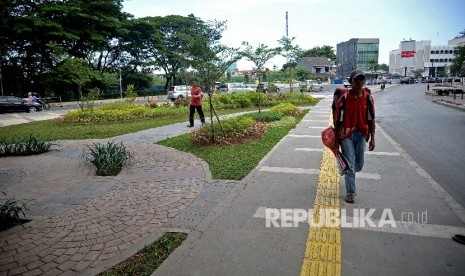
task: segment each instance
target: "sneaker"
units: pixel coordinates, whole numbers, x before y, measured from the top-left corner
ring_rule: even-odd
[[[192,128],[190,127],[194,127],[194,125],[187,125],[187,127]]]
[[[349,203],[353,203],[355,202],[354,197],[354,195],[347,195],[345,199],[346,202]]]

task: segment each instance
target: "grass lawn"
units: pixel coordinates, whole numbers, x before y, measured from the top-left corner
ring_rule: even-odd
[[[190,133],[167,139],[156,143],[166,146],[174,148],[182,151],[189,152],[193,154],[207,162],[214,179],[222,179],[239,180],[243,179],[276,144],[296,126],[294,125],[281,128],[270,128],[261,139],[252,141],[244,144],[240,144],[229,146],[208,146],[202,147],[191,145],[191,135]],[[297,117],[297,124],[303,117],[303,116]]]
[[[51,120],[39,121],[16,125],[2,127],[0,133],[0,139],[12,139],[18,137],[26,137],[32,135],[41,137],[43,139],[51,141],[56,140],[69,140],[92,139],[98,139],[109,138],[152,128],[188,121],[188,112],[186,107],[186,115],[156,119],[153,118],[123,121],[107,122],[79,124],[62,124],[56,123]],[[257,108],[250,108],[246,109],[232,109],[217,111],[218,115],[228,114],[247,111],[253,111]],[[209,117],[208,107],[204,108],[206,118]],[[197,113],[195,118],[198,118]]]

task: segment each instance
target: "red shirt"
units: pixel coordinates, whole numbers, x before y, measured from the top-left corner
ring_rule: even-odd
[[[195,97],[193,96],[201,95],[202,91],[200,87],[198,86],[193,87],[192,87],[190,92],[191,94],[191,98],[190,105],[195,106],[202,106],[202,102],[201,97]]]
[[[356,97],[349,93],[347,93],[342,97],[338,101],[336,109],[336,117],[337,121],[341,124],[339,136],[341,139],[345,139],[358,130],[360,130],[365,138],[368,139],[368,132],[369,128],[368,121],[374,120],[375,116],[374,105],[372,96],[363,89],[363,95],[359,98]],[[367,100],[371,102],[370,106],[367,106]]]

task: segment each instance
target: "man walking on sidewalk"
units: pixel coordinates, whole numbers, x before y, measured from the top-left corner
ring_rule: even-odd
[[[198,113],[202,124],[205,123],[204,112],[203,114],[202,105],[202,92],[201,88],[197,85],[197,81],[193,79],[192,83],[192,87],[190,92],[191,94],[190,106],[189,121],[189,125],[186,127],[193,127],[194,125],[194,117],[195,111],[196,109]]]
[[[359,70],[355,70],[350,74],[349,81],[351,85],[351,89],[338,100],[336,107],[335,120],[335,132],[337,136],[336,143],[337,148],[340,144],[343,155],[348,159],[350,166],[349,173],[345,174],[346,194],[345,202],[354,203],[356,194],[355,173],[362,170],[364,162],[364,154],[366,147],[366,142],[369,142],[369,150],[373,151],[375,147],[375,111],[373,98],[370,93],[363,89],[366,78],[364,73]]]

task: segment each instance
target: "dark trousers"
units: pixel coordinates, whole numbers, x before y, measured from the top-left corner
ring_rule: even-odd
[[[190,105],[189,122],[192,127],[194,124],[194,114],[196,109],[200,117],[201,122],[204,123],[205,123],[204,112],[203,114],[202,106],[196,106]]]

